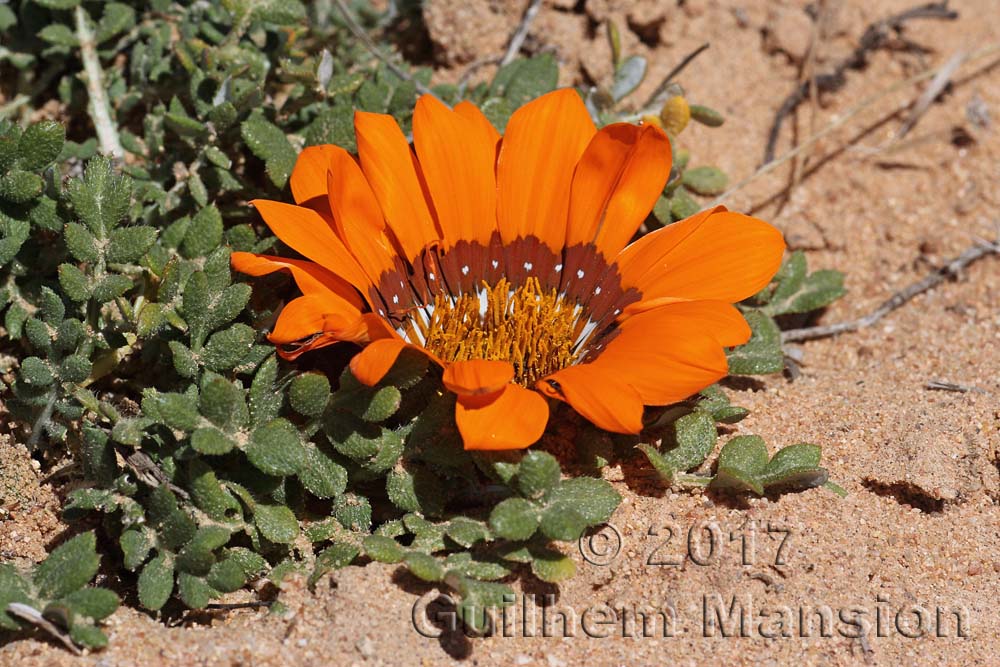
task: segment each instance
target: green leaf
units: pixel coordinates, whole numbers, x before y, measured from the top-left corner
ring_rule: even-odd
[[[405,556],[404,561],[412,574],[420,579],[430,582],[437,582],[443,579],[445,573],[443,568],[439,561],[431,555],[416,551],[410,551]]]
[[[554,457],[544,452],[530,450],[521,461],[517,474],[514,479],[515,486],[522,496],[536,499],[548,492],[560,482],[561,471],[558,463]]]
[[[181,253],[188,258],[193,258],[206,256],[219,246],[222,240],[223,232],[223,223],[221,215],[214,204],[200,209],[191,220],[180,246]]]
[[[126,292],[133,287],[133,279],[126,275],[115,274],[111,274],[106,276],[95,285],[92,292],[92,296],[96,302],[105,303],[112,301]]]
[[[158,233],[155,228],[142,226],[116,229],[111,233],[106,256],[107,263],[130,263],[134,262],[144,255],[154,244]]]
[[[778,283],[767,303],[762,310],[772,316],[788,314],[805,313],[825,307],[846,293],[843,284],[843,274],[833,270],[820,270],[806,276],[806,260],[803,251],[795,251],[786,261],[776,279]]]
[[[519,498],[509,498],[497,504],[492,511],[489,518],[489,524],[492,531],[499,537],[511,540],[526,540],[532,536],[538,527],[541,518],[538,508],[532,503],[527,500]]]
[[[99,649],[105,647],[108,642],[107,636],[98,628],[92,625],[77,623],[72,626],[69,631],[70,637],[76,644],[92,649]]]
[[[458,516],[449,522],[446,529],[446,534],[450,538],[463,547],[468,548],[474,544],[479,542],[486,541],[491,539],[491,534],[486,524],[466,517]]]
[[[573,507],[563,502],[558,502],[550,505],[544,510],[539,527],[541,533],[549,539],[563,541],[573,541],[578,540],[588,526],[587,520]]]
[[[719,112],[709,107],[701,105],[692,104],[689,105],[691,117],[694,120],[709,127],[717,127],[722,126],[725,120],[723,115]]]
[[[307,461],[307,452],[294,425],[285,419],[279,418],[255,429],[251,434],[250,441],[245,450],[247,457],[254,466],[266,474],[277,476],[288,476],[296,474]]]
[[[58,275],[60,286],[67,297],[73,301],[78,302],[89,300],[91,291],[90,280],[79,268],[70,264],[61,264],[58,268]]]
[[[750,340],[745,344],[727,352],[729,372],[735,375],[763,374],[780,372],[784,367],[784,356],[782,351],[780,330],[775,322],[766,314],[756,309],[744,313],[745,318],[750,326],[752,333]]]
[[[173,366],[177,373],[182,377],[189,378],[193,378],[197,375],[199,367],[198,361],[190,349],[178,341],[169,341],[168,346],[172,354]],[[142,320],[142,314],[148,309],[144,308],[140,315],[140,323]]]
[[[254,513],[254,521],[263,536],[272,542],[279,544],[291,544],[299,534],[299,526],[294,514],[288,507],[280,505],[273,505],[257,504]]]
[[[23,133],[18,142],[19,166],[24,169],[30,171],[40,170],[52,163],[59,157],[65,142],[65,127],[59,123],[49,120],[44,120],[29,126]],[[65,28],[60,24],[52,24],[41,31],[45,32],[50,28]],[[75,37],[72,44],[67,44],[74,47],[75,43]]]
[[[342,494],[347,486],[348,478],[346,470],[315,446],[309,446],[306,450],[305,462],[297,474],[298,478],[305,489],[318,498],[324,499],[329,498]]]
[[[821,456],[821,448],[815,445],[802,443],[785,447],[779,450],[770,461],[760,477],[764,487],[779,486],[813,487],[824,484],[828,478],[828,472],[820,466]]]
[[[213,589],[203,578],[180,571],[177,578],[178,590],[178,595],[185,605],[193,609],[199,609],[203,608],[213,599],[218,596],[218,592]]]
[[[615,489],[606,480],[589,477],[578,477],[562,481],[544,500],[549,503],[563,503],[575,509],[586,521],[589,527],[607,522],[621,501],[621,497]]]
[[[670,201],[670,214],[674,220],[681,220],[689,217],[695,214],[701,210],[701,206],[682,188],[678,188],[673,195]]]
[[[516,59],[498,70],[491,87],[491,96],[502,96],[514,109],[531,100],[555,89],[558,82],[558,66],[552,54],[546,53],[531,58],[523,59]]]
[[[716,475],[710,484],[713,488],[749,490],[759,495],[763,495],[763,485],[761,477],[768,463],[768,454],[766,445],[762,437],[753,436],[736,436],[726,443],[719,455]]]
[[[641,56],[635,55],[626,59],[618,65],[615,71],[610,93],[615,102],[620,101],[639,87],[644,79],[647,71],[647,60]]]
[[[467,552],[457,552],[448,555],[445,560],[445,567],[449,569],[450,573],[457,573],[464,577],[485,581],[492,581],[501,579],[511,574],[511,568],[500,561]]]
[[[96,540],[94,532],[87,532],[76,536],[59,546],[50,553],[46,560],[36,567],[32,577],[39,596],[46,599],[60,598],[85,586],[96,574],[101,560],[95,551]]]
[[[540,549],[530,549],[532,557],[531,565],[532,571],[540,580],[552,583],[557,583],[572,577],[576,571],[576,567],[574,561],[566,555],[554,550],[538,548]]]
[[[55,23],[43,27],[38,33],[39,38],[51,44],[73,48],[77,47],[79,43],[75,34],[70,28],[63,24]]]
[[[277,362],[276,357],[272,355],[260,365],[251,384],[249,392],[249,405],[251,417],[251,425],[255,427],[264,424],[277,416],[283,400],[283,393],[273,390],[277,377]]]
[[[218,371],[231,370],[249,353],[257,333],[250,327],[238,322],[227,329],[212,334],[202,354],[202,360],[207,369]]]
[[[297,376],[291,383],[289,390],[289,400],[292,407],[299,414],[310,417],[315,417],[322,414],[329,400],[331,394],[329,379],[324,375],[317,373],[308,373]]]
[[[55,377],[48,363],[37,357],[27,357],[21,363],[21,369],[20,376],[27,384],[38,387],[43,387],[53,384]]]
[[[153,538],[149,531],[141,527],[136,527],[123,530],[119,538],[119,543],[122,550],[124,565],[127,570],[133,571],[146,560],[153,546]]]
[[[132,183],[130,179],[115,175],[111,161],[103,156],[91,160],[87,165],[82,179],[75,179],[69,182],[66,192],[77,216],[98,239],[107,238],[111,230],[125,217],[131,201]]]
[[[194,450],[202,454],[210,456],[217,456],[227,454],[236,447],[236,443],[219,430],[214,428],[199,428],[192,433],[191,440],[191,445]]]
[[[403,548],[392,538],[380,535],[369,535],[364,538],[363,543],[363,547],[366,555],[378,562],[393,564],[402,561],[405,555]]]
[[[19,574],[12,564],[0,563],[0,629],[7,630],[17,630],[20,626],[18,622],[6,612],[8,605],[12,603],[31,604],[30,587],[27,581]]]
[[[25,203],[41,194],[44,184],[43,179],[35,173],[18,170],[12,170],[0,178],[0,198],[13,203]]]
[[[140,603],[144,608],[154,611],[159,610],[168,600],[173,590],[174,584],[174,570],[172,561],[164,554],[159,554],[144,566],[138,580],[138,594]]]
[[[110,2],[104,5],[104,11],[95,31],[95,41],[99,44],[106,41],[132,27],[135,23],[135,10],[130,6],[117,2]]]
[[[259,158],[265,161],[266,171],[272,183],[279,188],[283,188],[287,182],[297,158],[297,154],[282,130],[265,118],[261,112],[255,112],[245,121],[241,125],[241,134],[251,151]]]
[[[699,410],[681,417],[676,420],[673,425],[673,442],[677,445],[664,453],[664,457],[675,470],[681,472],[688,471],[701,465],[712,451],[715,445],[717,437],[717,431],[714,419],[707,413]]]
[[[199,400],[199,410],[209,421],[223,429],[227,429],[244,426],[249,417],[243,391],[233,383],[221,377],[215,377],[203,385]]]
[[[718,195],[725,191],[729,179],[718,167],[704,166],[686,170],[683,174],[681,179],[684,186],[698,194],[708,196]]]
[[[234,558],[227,558],[213,564],[205,578],[206,583],[214,590],[224,593],[232,592],[241,589],[246,582],[247,576],[240,561]]]
[[[117,608],[120,602],[119,596],[110,590],[102,588],[84,588],[76,591],[63,598],[62,602],[69,606],[75,614],[91,618],[96,621],[110,616]]]

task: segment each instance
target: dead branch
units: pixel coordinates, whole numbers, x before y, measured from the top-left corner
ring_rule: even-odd
[[[937,286],[947,279],[957,277],[963,269],[978,260],[992,254],[1000,254],[1000,239],[989,242],[977,242],[957,257],[924,278],[895,293],[869,314],[857,319],[834,324],[788,330],[782,333],[782,343],[819,339],[855,331],[872,326],[889,314],[917,296]]]
[[[506,65],[514,60],[523,45],[529,31],[530,27],[540,8],[541,4],[541,0],[531,0],[520,22],[518,27],[513,34],[508,44],[507,50],[500,60],[500,66]]]
[[[861,70],[866,66],[871,53],[888,45],[891,36],[901,32],[906,22],[915,19],[955,20],[958,16],[957,12],[949,9],[947,0],[915,7],[869,25],[860,39],[857,48],[846,58],[841,61],[830,71],[801,82],[797,87],[784,101],[776,113],[770,130],[762,164],[766,165],[774,159],[774,154],[780,131],[787,117],[793,113],[801,103],[809,98],[814,87],[817,92],[835,92],[846,84],[846,73],[850,70]]]

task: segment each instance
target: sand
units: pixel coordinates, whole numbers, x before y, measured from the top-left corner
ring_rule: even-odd
[[[752,411],[732,432],[761,434],[773,448],[802,441],[820,444],[832,477],[850,493],[844,500],[824,489],[736,503],[696,492],[665,492],[635,470],[612,467],[605,473],[625,499],[612,521],[622,546],[609,564],[593,564],[575,551],[579,575],[559,587],[531,586],[495,637],[471,639],[456,631],[425,638],[411,621],[435,595],[432,588],[381,564],[347,568],[332,575],[313,595],[294,579],[285,585],[286,615],[255,611],[192,614],[169,625],[127,607],[109,621],[110,648],[78,658],[39,637],[20,638],[0,648],[0,665],[535,665],[786,664],[823,665],[1000,665],[1000,618],[994,606],[1000,587],[1000,261],[992,256],[858,333],[800,344],[802,373],[794,382],[780,375],[730,385],[732,401]],[[790,167],[786,165],[729,198],[729,207],[767,218],[783,230],[791,246],[806,249],[811,267],[843,269],[849,294],[821,316],[822,324],[858,317],[981,238],[996,238],[1000,212],[1000,70],[989,59],[962,69],[950,91],[929,109],[905,140],[885,151],[920,88],[909,88],[884,98],[817,144],[789,195]],[[714,45],[681,77],[691,99],[722,110],[729,120],[720,129],[693,127],[680,137],[699,163],[718,164],[736,181],[757,169],[774,111],[795,84],[806,49],[801,4],[725,0],[685,2],[546,1],[528,46],[554,48],[571,83],[602,75],[603,16],[618,19],[627,51],[647,54],[653,64],[640,98],[683,56],[705,40]],[[843,115],[860,100],[927,66],[942,64],[960,49],[974,49],[1000,40],[996,0],[954,2],[960,20],[913,22],[905,34],[931,52],[879,51],[864,71],[848,73],[847,86],[798,112],[799,139]],[[0,520],[0,557],[22,563],[36,561],[65,528],[57,521],[59,484],[44,483],[19,444],[0,443],[5,501]],[[467,3],[429,2],[425,10],[439,57],[439,80],[454,80],[474,58],[500,52],[525,3],[476,1]],[[825,29],[815,62],[821,71],[849,52],[865,25],[913,3],[884,0],[827,2],[838,9]],[[609,531],[587,556],[597,562],[616,541]],[[925,388],[934,379],[974,388],[960,393]],[[785,128],[777,153],[792,147],[792,129]],[[614,608],[632,624],[609,621]],[[465,26],[470,37],[457,39],[454,26]],[[990,124],[979,121],[983,107],[994,117]],[[424,635],[440,629],[421,623]]]

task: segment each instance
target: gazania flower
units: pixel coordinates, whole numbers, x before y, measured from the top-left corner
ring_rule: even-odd
[[[660,195],[670,173],[671,155],[668,137],[657,127],[615,123],[598,131],[574,90],[558,90],[521,107],[512,116],[502,137],[475,106],[465,101],[451,110],[431,96],[419,98],[413,116],[413,150],[391,116],[358,112],[355,121],[359,160],[332,144],[304,149],[290,179],[296,205],[264,200],[252,202],[276,236],[307,260],[234,252],[233,267],[252,276],[288,269],[303,294],[283,308],[270,338],[287,358],[343,340],[364,346],[351,362],[352,372],[366,385],[379,383],[405,347],[417,347],[443,368],[443,385],[457,395],[455,418],[467,450],[525,448],[541,437],[550,413],[547,397],[563,401],[600,428],[619,433],[640,432],[644,405],[666,405],[683,399],[727,375],[725,348],[747,342],[751,331],[734,304],[764,288],[778,268],[784,247],[780,232],[764,222],[716,207],[647,235],[625,247]]]

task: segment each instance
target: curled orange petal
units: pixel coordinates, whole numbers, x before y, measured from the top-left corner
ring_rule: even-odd
[[[456,405],[455,419],[466,450],[499,450],[522,449],[534,444],[543,434],[548,420],[549,410],[545,399],[538,393],[515,384],[508,384],[499,392],[486,399],[482,396],[459,396]]]
[[[443,383],[449,390],[459,395],[486,395],[493,394],[501,390],[514,379],[514,369],[511,363],[504,361],[470,360],[453,362],[446,367],[443,374]]]

